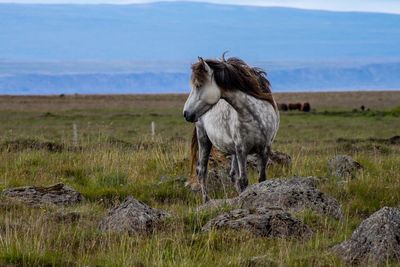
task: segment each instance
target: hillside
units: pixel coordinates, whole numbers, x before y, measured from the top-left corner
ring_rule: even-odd
[[[275,91],[400,89],[400,15],[369,13],[333,12],[297,9],[236,6],[183,2],[161,2],[150,4],[120,5],[58,5],[0,4],[0,94],[113,93],[156,93],[187,92],[190,65],[200,54],[204,57],[219,57],[223,51],[230,50],[228,55],[242,57],[251,64],[266,68]]]
[[[126,5],[54,5],[0,4],[0,23],[1,40],[0,59],[37,61],[48,60],[70,61],[79,60],[172,60],[192,60],[199,55],[208,56],[218,56],[227,49],[233,54],[254,61],[303,60],[307,61],[335,59],[387,59],[400,58],[400,16],[374,13],[352,13],[317,11],[282,8],[250,7],[181,2]]]

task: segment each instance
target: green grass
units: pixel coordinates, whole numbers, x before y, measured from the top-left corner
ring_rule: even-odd
[[[333,111],[306,114],[302,113],[281,114],[281,126],[273,149],[292,155],[293,164],[290,170],[275,168],[269,170],[269,177],[287,177],[295,175],[321,177],[320,189],[338,200],[342,205],[346,217],[340,221],[308,211],[295,214],[313,229],[314,235],[308,240],[263,238],[255,237],[247,232],[219,231],[203,233],[200,228],[217,213],[196,213],[195,208],[201,203],[201,198],[184,187],[184,179],[189,173],[189,144],[192,127],[181,118],[180,108],[164,110],[156,107],[147,109],[93,110],[46,111],[3,111],[0,115],[0,189],[25,185],[49,185],[62,181],[80,191],[87,200],[84,204],[65,208],[57,207],[32,208],[0,198],[0,266],[15,266],[257,266],[252,257],[265,256],[266,265],[287,266],[339,266],[344,264],[329,251],[332,246],[348,238],[360,222],[370,214],[384,206],[400,206],[400,145],[382,144],[368,138],[387,138],[400,134],[400,121],[397,110],[366,112]],[[100,220],[110,207],[121,201],[130,194],[154,207],[165,209],[173,215],[154,235],[133,236],[101,233],[97,228]],[[327,173],[327,160],[338,154],[348,154],[360,162],[365,168],[355,179],[342,182]],[[81,213],[79,222],[69,224],[52,220],[50,215],[60,211]],[[51,142],[62,146],[62,151],[52,151],[44,146],[30,147],[26,140],[34,140],[40,143]],[[78,124],[79,147],[74,147],[72,140],[72,123]],[[156,134],[155,138],[149,137],[151,120],[156,123]],[[339,138],[366,140],[358,143],[338,142]],[[250,183],[256,183],[256,174],[253,170],[250,174]],[[18,141],[19,146],[10,148],[9,141]]]

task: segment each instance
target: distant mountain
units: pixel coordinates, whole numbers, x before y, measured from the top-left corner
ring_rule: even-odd
[[[207,57],[219,56],[224,50],[229,50],[232,55],[239,56],[251,61],[326,60],[371,59],[400,59],[400,15],[369,13],[348,13],[279,8],[235,6],[184,2],[159,2],[161,3],[126,5],[43,5],[21,4],[0,4],[0,60],[27,60],[31,61],[54,60],[62,61],[93,60],[105,61],[112,60],[156,61],[163,60],[188,62],[200,55]]]
[[[224,51],[229,50],[228,56],[237,56],[252,64],[266,69],[275,91],[379,89],[400,89],[400,15],[369,13],[335,12],[279,8],[236,6],[183,2],[159,2],[161,3],[126,5],[56,5],[0,4],[0,94],[118,93],[143,93],[188,92],[190,64],[200,55],[204,57],[219,57]]]
[[[154,73],[150,72],[138,73],[115,73],[40,73],[36,74],[24,73],[9,75],[0,75],[0,94],[68,94],[79,93],[83,94],[137,93],[189,93],[189,72]],[[379,89],[392,90],[400,90],[400,62],[398,63],[387,63],[351,66],[347,67],[341,66],[324,66],[318,65],[289,68],[272,68],[268,75],[273,87],[273,91],[316,91],[349,90],[375,90]]]

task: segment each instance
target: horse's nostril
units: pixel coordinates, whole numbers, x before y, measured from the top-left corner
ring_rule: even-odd
[[[183,114],[186,120],[187,121],[189,122],[193,122],[195,118],[195,114],[190,114],[188,111],[184,111],[184,114]]]

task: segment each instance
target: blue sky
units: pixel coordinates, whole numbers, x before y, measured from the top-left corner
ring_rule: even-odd
[[[189,1],[208,2],[223,4],[255,5],[258,6],[277,6],[292,7],[310,9],[316,9],[340,11],[351,11],[374,12],[393,13],[400,14],[400,0],[202,0],[191,0]],[[85,4],[96,4],[100,3],[115,4],[121,4],[144,3],[154,2],[156,1],[142,0],[0,0],[0,3],[46,3],[53,4],[62,3]],[[180,0],[184,2],[189,0]]]

